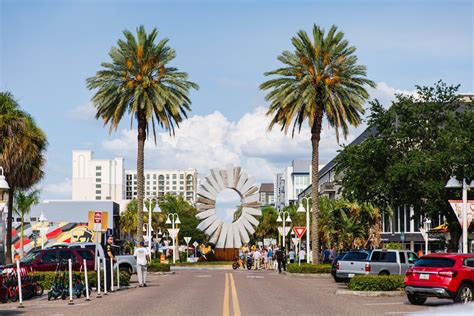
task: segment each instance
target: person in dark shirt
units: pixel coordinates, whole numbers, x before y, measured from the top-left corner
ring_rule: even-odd
[[[108,236],[107,241],[105,248],[106,269],[105,271],[106,275],[107,287],[107,291],[110,291],[111,287],[111,271],[110,267],[111,261],[114,263],[116,262],[115,253],[115,251],[113,245],[113,236],[109,235],[111,236]]]
[[[280,246],[275,252],[275,256],[278,264],[278,270],[281,275],[282,268],[282,266],[285,272],[286,270],[286,258],[287,260],[283,247]]]

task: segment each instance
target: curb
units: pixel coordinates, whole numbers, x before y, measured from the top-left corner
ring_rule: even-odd
[[[224,265],[201,265],[197,266],[173,266],[172,265],[171,270],[216,270],[232,270],[232,266]]]
[[[404,296],[406,292],[402,291],[355,291],[343,289],[338,289],[340,290],[336,290],[335,294],[338,295],[351,295],[355,296],[372,297],[391,297]]]
[[[282,271],[282,274],[290,277],[303,278],[330,278],[333,276],[329,273],[314,273],[310,274],[300,273],[290,273],[286,271]]]

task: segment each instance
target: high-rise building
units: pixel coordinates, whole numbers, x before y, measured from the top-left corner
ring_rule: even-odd
[[[274,205],[275,204],[274,193],[274,184],[272,183],[262,183],[259,190],[259,199],[262,206],[270,205]]]
[[[104,159],[93,159],[93,152],[90,150],[72,150],[72,200],[108,200],[119,201],[124,199],[124,158]]]
[[[145,197],[161,197],[166,194],[179,195],[183,196],[189,203],[194,203],[196,199],[197,185],[197,173],[196,169],[188,169],[186,170],[145,170],[144,174],[145,176]],[[125,173],[126,180],[125,185],[125,199],[130,200],[137,196],[137,174],[136,170],[126,170]]]
[[[298,196],[303,190],[307,188],[310,183],[311,164],[311,160],[293,160],[291,165],[287,166],[282,173],[275,174],[275,199],[277,207],[287,206],[298,200]]]

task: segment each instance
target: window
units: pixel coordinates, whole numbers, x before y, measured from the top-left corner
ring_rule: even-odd
[[[408,257],[408,263],[412,264],[416,262],[419,258],[418,257],[415,253],[411,252],[409,252],[407,253]]]
[[[184,179],[184,174],[180,174],[180,179]]]
[[[378,262],[397,262],[396,259],[396,252],[392,251],[374,251],[373,254],[372,252],[371,261]]]
[[[137,175],[135,173],[133,177],[135,179],[137,179]]]
[[[146,179],[150,179],[150,174],[147,174],[146,177]]]
[[[173,174],[172,177],[173,179],[177,179],[177,175],[175,174]]]
[[[36,217],[32,217],[31,216],[30,221],[35,222],[37,221],[37,218]]]
[[[100,178],[96,178],[96,182],[101,182],[101,179]]]
[[[101,176],[101,172],[96,172],[96,176]]]
[[[99,189],[101,188],[101,184],[96,184],[96,188],[100,188]]]
[[[66,260],[70,259],[74,262],[76,258],[72,252],[73,251],[60,251],[59,254],[59,259],[62,261],[68,261]]]
[[[44,253],[41,259],[43,263],[49,263],[58,262],[57,256],[57,252],[53,251],[49,252]]]
[[[100,166],[96,166],[96,170],[102,170],[102,167]]]
[[[171,184],[176,185],[177,183],[177,181],[173,181],[173,183]]]
[[[349,252],[344,258],[345,261],[362,261],[367,259],[368,255],[367,253],[363,252]]]
[[[173,190],[175,191],[176,190],[176,186],[173,186],[172,189]]]
[[[96,200],[101,200],[101,196],[96,196]]]
[[[400,259],[400,263],[406,263],[405,253],[403,252],[399,252]]]
[[[96,190],[96,194],[101,194],[101,190]]]
[[[417,261],[414,266],[423,267],[453,267],[455,263],[455,260],[448,258],[435,258],[431,257],[433,258],[422,258]]]
[[[466,258],[464,261],[463,265],[469,267],[474,268],[474,258]]]
[[[184,187],[182,186],[180,186],[179,190],[183,191],[184,189]]]
[[[166,176],[166,179],[169,179],[170,177],[168,173]]]
[[[87,260],[92,260],[94,259],[94,255],[88,250],[84,249],[82,250],[78,250],[79,255],[83,258]]]
[[[150,185],[150,181],[146,181],[146,184],[149,185]]]
[[[157,175],[155,174],[153,174],[153,179],[156,179],[157,177]]]

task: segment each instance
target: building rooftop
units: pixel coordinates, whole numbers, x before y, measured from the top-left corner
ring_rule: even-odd
[[[260,187],[259,193],[260,192],[269,192],[273,193],[274,191],[274,184],[272,183],[262,183]]]

